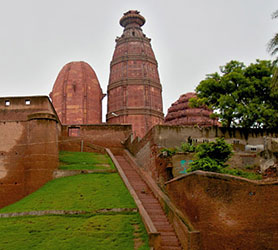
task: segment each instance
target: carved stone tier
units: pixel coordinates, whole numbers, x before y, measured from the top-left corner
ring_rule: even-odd
[[[172,125],[176,125],[193,126],[197,125],[198,126],[205,127],[214,126],[218,126],[219,124],[217,120],[210,118],[210,115],[214,112],[206,107],[195,108],[191,108],[189,105],[189,99],[192,98],[196,97],[196,94],[192,92],[188,93],[180,96],[180,98],[175,102],[174,102],[168,110],[168,114],[165,118],[165,124]]]
[[[108,106],[106,119],[108,123],[115,123],[132,124],[134,133],[142,138],[151,127],[157,124],[162,124],[164,119],[162,104],[162,89],[157,69],[158,65],[150,43],[150,39],[143,33],[141,27],[145,24],[145,19],[140,15],[138,11],[129,11],[120,19],[120,24],[125,28],[122,35],[116,39],[116,46],[110,66],[110,75],[108,87]]]

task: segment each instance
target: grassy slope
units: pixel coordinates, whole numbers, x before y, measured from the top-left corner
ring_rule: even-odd
[[[134,244],[133,242],[134,224],[139,225],[139,233],[144,243],[139,249],[148,249],[147,242],[147,236],[145,232],[139,214],[128,214],[126,215],[118,214],[112,216],[105,215],[93,216],[89,217],[83,216],[52,216],[30,217],[21,217],[17,218],[1,219],[0,228],[0,249],[86,249],[95,249],[99,250],[114,249],[133,249]]]
[[[62,169],[74,170],[78,170],[85,169],[83,170],[103,169],[115,169],[114,165],[110,158],[105,154],[93,153],[81,152],[77,152],[61,151],[59,155],[60,164],[59,168]]]
[[[0,242],[0,250],[5,249],[101,249],[133,249],[134,243],[134,238],[139,238],[142,244],[139,249],[149,249],[148,244],[148,237],[140,217],[138,213],[113,213],[111,214],[99,214],[79,215],[71,216],[67,215],[63,216],[43,216],[35,217],[27,216],[23,217],[5,218],[0,219],[0,239],[5,239]],[[104,208],[136,208],[135,203],[125,187],[121,179],[117,173],[109,174],[84,174],[52,180],[37,191],[28,196],[16,203],[1,209],[0,213],[46,210],[73,210],[92,211]],[[66,160],[69,165],[73,165],[80,166],[80,170],[85,164],[79,164],[92,156],[85,153],[67,152],[62,152],[60,157]],[[98,155],[95,160],[90,160],[92,164],[109,163],[110,159]]]
[[[49,210],[74,210],[91,211],[104,208],[136,208],[135,203],[125,187],[121,179],[117,173],[111,174],[84,174],[56,179],[49,182],[37,191],[17,202],[0,210],[1,213],[6,212],[21,212],[26,211]]]

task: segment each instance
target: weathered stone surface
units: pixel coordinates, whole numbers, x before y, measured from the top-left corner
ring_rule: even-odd
[[[219,125],[219,124],[216,119],[211,119],[210,116],[212,114],[212,110],[211,110],[206,107],[197,108],[193,108],[189,107],[189,99],[195,97],[196,97],[196,93],[190,92],[180,96],[180,98],[175,102],[174,102],[168,110],[168,114],[165,118],[165,124],[170,125],[180,125],[191,126],[198,125],[196,126],[206,127]]]
[[[58,76],[53,87],[53,91],[49,93],[56,111],[62,124],[70,125],[73,124],[98,124],[102,122],[102,100],[104,96],[97,77],[90,65],[84,62],[70,62],[63,67]]]
[[[123,34],[116,41],[116,46],[110,66],[110,76],[108,88],[108,111],[106,119],[108,123],[123,124],[132,124],[134,133],[138,136],[143,137],[152,126],[163,123],[162,98],[161,94],[162,90],[158,73],[156,60],[151,46],[150,41],[142,31],[141,26],[145,23],[145,19],[140,15],[138,11],[129,11],[121,18],[120,23],[124,28]]]
[[[61,129],[56,113],[48,97],[46,96],[34,96],[32,97],[6,97],[0,98],[0,208],[16,201],[36,190],[48,181],[52,179],[52,174],[58,163],[58,133]]]

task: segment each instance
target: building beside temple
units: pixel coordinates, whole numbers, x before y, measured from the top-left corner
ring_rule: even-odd
[[[143,33],[141,28],[145,22],[145,18],[140,15],[138,11],[127,11],[120,20],[120,24],[124,29],[122,36],[116,39],[116,46],[110,66],[110,75],[108,89],[108,96],[107,115],[106,117],[107,123],[120,124],[132,124],[134,132],[136,136],[142,137],[155,125],[163,123],[164,117],[162,103],[162,89],[158,72],[158,65],[150,43],[150,39]]]

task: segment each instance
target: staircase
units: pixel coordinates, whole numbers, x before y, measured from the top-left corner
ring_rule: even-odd
[[[161,250],[182,250],[178,239],[172,226],[169,222],[160,205],[160,204],[151,191],[147,185],[140,176],[124,157],[123,155],[115,155],[115,157],[125,174],[130,184],[134,189],[142,204],[152,221],[157,230],[161,235]]]

